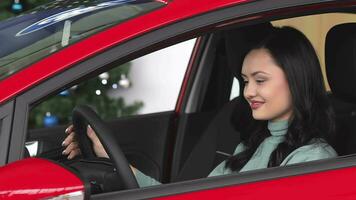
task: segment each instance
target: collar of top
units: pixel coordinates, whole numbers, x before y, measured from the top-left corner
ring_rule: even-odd
[[[288,120],[284,120],[286,121],[278,121],[274,122],[270,121],[268,123],[268,128],[272,136],[282,136],[286,135],[288,129],[289,123],[288,125]]]

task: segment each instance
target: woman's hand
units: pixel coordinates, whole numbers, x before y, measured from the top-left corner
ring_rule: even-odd
[[[72,159],[77,156],[81,154],[81,152],[78,143],[76,139],[74,130],[73,129],[73,125],[70,125],[65,131],[66,135],[67,133],[68,135],[65,139],[62,144],[62,146],[66,147],[64,151],[62,153],[63,155],[67,155],[67,159]],[[102,157],[109,158],[109,157],[105,150],[103,146],[93,129],[89,126],[88,126],[87,130],[87,134],[88,136],[92,142],[94,151],[97,157]],[[136,174],[137,169],[130,165],[130,167],[134,174]]]
[[[81,153],[78,143],[77,139],[76,141],[75,133],[73,129],[73,125],[70,125],[65,131],[68,135],[65,139],[62,144],[62,146],[66,147],[64,151],[62,153],[63,155],[67,155],[67,159],[72,159],[76,156],[80,155]],[[89,126],[88,125],[87,131],[87,135],[90,139],[91,140],[93,145],[93,149],[97,157],[104,157],[109,158],[109,157],[99,139],[93,129]]]

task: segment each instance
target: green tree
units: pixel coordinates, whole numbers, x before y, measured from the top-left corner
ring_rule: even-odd
[[[47,3],[51,1],[49,0],[20,0],[21,5],[23,5],[23,10],[20,12],[16,12],[11,9],[11,7],[14,2],[13,0],[1,0],[0,3],[0,21],[6,19],[20,14],[28,10],[32,9],[36,7]]]
[[[6,1],[0,1],[0,21],[11,17],[15,16],[15,13],[11,12],[10,9],[10,8],[12,1],[8,1],[4,0]]]
[[[130,66],[129,62],[109,71],[106,78],[95,77],[78,85],[63,91],[59,94],[52,96],[42,102],[32,109],[30,115],[29,128],[34,128],[45,127],[44,120],[45,115],[50,113],[51,115],[56,117],[61,125],[67,124],[71,123],[71,115],[73,108],[77,105],[88,105],[95,109],[104,120],[114,119],[114,118],[136,114],[139,109],[143,106],[143,102],[134,102],[133,104],[127,105],[123,98],[112,98],[107,94],[111,91],[116,90],[116,92],[120,92],[120,90],[125,90],[118,83],[123,75],[128,78]],[[113,89],[113,85],[117,85],[118,89]]]

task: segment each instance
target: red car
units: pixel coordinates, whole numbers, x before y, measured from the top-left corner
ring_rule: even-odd
[[[285,0],[281,1],[267,0],[194,0],[55,0],[27,13],[0,22],[0,165],[0,199],[228,199],[290,199],[356,199],[356,156],[356,89],[352,81],[356,79],[355,51],[356,47],[356,1]],[[275,167],[222,176],[205,178],[215,166],[230,155],[241,139],[238,129],[231,124],[231,117],[239,111],[239,82],[234,78],[239,72],[236,67],[240,61],[240,57],[251,41],[263,36],[267,27],[284,25],[294,26],[305,34],[313,44],[318,53],[332,104],[336,114],[337,134],[332,144],[339,156],[335,158],[320,160],[281,167]],[[81,139],[82,157],[70,160],[62,155],[65,130],[71,122],[75,125]],[[100,137],[112,160],[94,158],[90,143],[84,135],[86,124],[90,124]],[[139,188],[129,167],[129,163],[141,171],[165,184],[143,188]],[[243,117],[237,126],[244,128]]]

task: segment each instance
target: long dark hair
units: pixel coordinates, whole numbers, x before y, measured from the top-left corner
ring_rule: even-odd
[[[252,49],[267,49],[277,64],[284,71],[292,97],[293,115],[289,122],[289,127],[284,142],[280,143],[272,153],[267,167],[279,166],[286,157],[294,150],[309,143],[311,139],[321,138],[328,142],[335,129],[334,114],[326,94],[319,61],[315,51],[309,40],[299,31],[291,27],[283,27],[281,28],[274,28],[266,38]],[[258,121],[253,119],[251,113],[247,116],[251,118],[248,133],[242,134],[242,139],[245,146],[246,150],[228,159],[225,165],[234,171],[238,171],[246,164],[263,140],[271,134],[267,128],[267,121]],[[232,124],[239,124],[236,118],[232,118]]]

